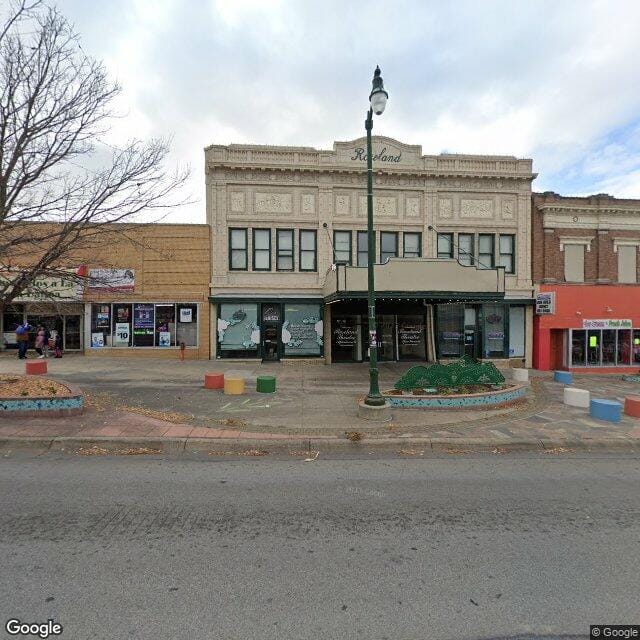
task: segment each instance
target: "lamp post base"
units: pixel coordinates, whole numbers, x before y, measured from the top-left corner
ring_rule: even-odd
[[[367,404],[366,399],[359,401],[358,406],[358,417],[368,420],[382,422],[387,422],[392,419],[391,410],[391,406],[384,398],[380,397],[382,400],[382,404],[374,405]]]

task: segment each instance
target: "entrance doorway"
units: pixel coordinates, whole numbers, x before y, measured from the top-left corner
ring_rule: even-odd
[[[275,323],[264,323],[262,332],[263,338],[262,353],[263,357],[263,361],[279,361],[278,348],[279,341],[278,334],[279,325]]]

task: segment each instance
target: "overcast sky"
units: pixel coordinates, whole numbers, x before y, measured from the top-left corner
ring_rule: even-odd
[[[174,135],[172,162],[192,165],[190,192],[197,202],[172,215],[175,221],[205,222],[203,147],[213,143],[249,143],[295,145],[331,148],[334,140],[349,140],[362,136],[373,68],[379,63],[390,98],[384,115],[375,121],[374,133],[421,145],[424,153],[500,154],[533,157],[537,191],[552,190],[567,195],[606,192],[619,197],[640,197],[640,0],[457,1],[243,0],[60,0],[58,6],[82,35],[82,49],[101,60],[124,88],[117,107],[126,116],[118,120],[106,141],[116,145],[133,136]]]

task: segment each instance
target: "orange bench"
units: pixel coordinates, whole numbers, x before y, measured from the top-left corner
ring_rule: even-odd
[[[224,389],[224,374],[222,373],[212,372],[214,373],[205,373],[205,380],[204,387],[207,389]]]
[[[47,360],[34,360],[25,362],[26,372],[27,375],[38,375],[47,373]]]
[[[625,414],[633,417],[640,418],[640,396],[625,396],[624,411]]]

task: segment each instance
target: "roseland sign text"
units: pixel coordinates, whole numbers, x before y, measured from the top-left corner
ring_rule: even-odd
[[[401,152],[396,155],[392,155],[391,153],[387,153],[386,147],[383,147],[381,151],[373,156],[372,161],[376,161],[398,163],[401,161],[402,154]],[[352,161],[358,160],[365,161],[367,160],[367,154],[365,148],[354,148],[354,154],[351,158]]]

